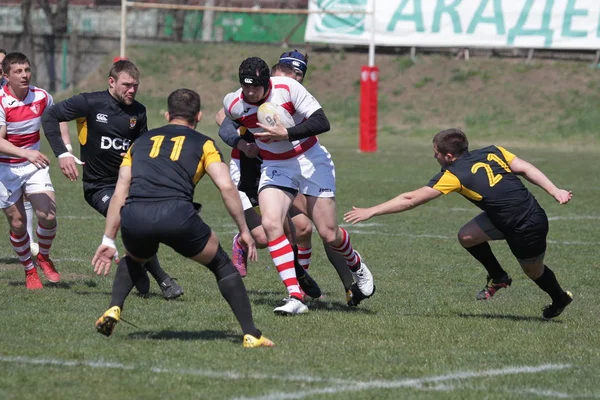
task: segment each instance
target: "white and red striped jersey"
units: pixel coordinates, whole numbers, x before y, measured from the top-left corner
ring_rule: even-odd
[[[260,105],[265,102],[269,102],[280,105],[288,111],[297,125],[306,119],[316,111],[322,108],[316,99],[302,85],[292,78],[284,77],[271,77],[267,96],[259,105],[246,102],[241,88],[236,91],[225,96],[223,103],[225,112],[228,117],[245,127],[252,133],[265,131],[258,126],[257,112]],[[260,153],[263,160],[274,160],[294,158],[319,142],[315,136],[295,141],[276,141],[269,143],[256,139],[256,144],[260,149]]]
[[[20,100],[13,96],[7,84],[0,89],[0,126],[6,126],[7,130],[7,140],[14,145],[21,148],[39,150],[40,146],[40,136],[41,118],[45,109],[53,104],[52,96],[44,90],[31,85],[27,94],[24,100]],[[15,164],[27,162],[27,159],[7,155],[0,153],[0,165],[5,164]]]

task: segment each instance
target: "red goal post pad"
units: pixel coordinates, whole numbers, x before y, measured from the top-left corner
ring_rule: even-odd
[[[362,152],[373,152],[377,151],[377,116],[379,70],[377,66],[361,66],[360,105],[360,118],[359,127],[360,131],[359,150]]]

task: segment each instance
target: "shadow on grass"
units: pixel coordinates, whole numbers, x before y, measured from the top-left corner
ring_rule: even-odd
[[[363,303],[357,307],[349,307],[346,303],[334,300],[330,300],[326,297],[321,299],[310,299],[305,302],[310,310],[315,310],[341,312],[345,312],[360,313],[372,315],[377,313],[373,311],[365,308]],[[248,290],[249,297],[252,304],[269,306],[274,308],[280,306],[285,295],[279,291],[266,291]]]
[[[162,295],[157,293],[141,294],[133,290],[128,296],[128,298],[137,297],[148,299],[152,298],[153,299],[164,299]],[[112,293],[104,291],[103,292],[81,291],[75,291],[74,294],[85,296],[112,296]],[[168,300],[171,302],[180,301],[184,299],[180,298]]]
[[[45,281],[43,284],[44,288],[68,289],[72,289],[71,283],[62,281],[62,282],[53,283]],[[8,284],[9,286],[18,287],[20,286],[25,287],[25,281],[24,279],[21,281],[9,281]]]
[[[189,341],[200,340],[204,341],[219,340],[225,340],[237,343],[241,343],[241,334],[230,331],[205,330],[203,331],[177,331],[166,330],[162,331],[140,331],[131,333],[126,336],[130,339],[141,339],[164,340],[178,340]]]
[[[0,264],[7,264],[11,265],[15,264],[20,265],[20,261],[15,257],[16,258],[0,258]]]
[[[486,313],[481,314],[461,313],[457,313],[456,315],[463,318],[471,318],[494,319],[504,320],[519,321],[540,322],[559,323],[563,322],[559,320],[550,319],[546,319],[542,317],[524,316],[512,315],[492,314]]]

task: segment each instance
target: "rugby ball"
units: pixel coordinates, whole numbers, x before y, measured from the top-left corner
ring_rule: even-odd
[[[290,128],[296,125],[294,120],[290,113],[286,109],[279,105],[269,102],[261,104],[257,112],[257,119],[261,124],[273,127],[277,124],[274,117],[276,114],[285,128]]]

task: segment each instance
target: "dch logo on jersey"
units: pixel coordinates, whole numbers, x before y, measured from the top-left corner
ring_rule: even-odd
[[[129,139],[117,138],[113,138],[102,136],[101,139],[101,149],[111,149],[127,151],[130,146],[131,142]]]
[[[365,31],[365,14],[317,14],[313,17],[316,18],[315,29],[319,32],[336,33],[350,35],[362,35]],[[366,11],[367,0],[317,0],[317,6],[320,10],[327,11]]]
[[[109,122],[108,121],[108,117],[107,114],[99,113],[98,113],[96,117],[96,122],[105,123]]]
[[[39,104],[35,104],[30,107],[30,108],[33,113],[37,115],[37,113],[38,115],[40,111],[40,107]]]
[[[135,117],[131,117],[129,121],[129,128],[131,129],[135,128],[137,122],[137,118]]]

